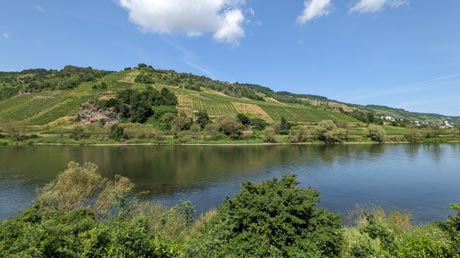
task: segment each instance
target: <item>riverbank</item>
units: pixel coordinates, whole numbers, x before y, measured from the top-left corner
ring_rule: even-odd
[[[312,142],[303,142],[299,143],[283,142],[270,143],[264,142],[220,142],[222,141],[214,142],[197,142],[193,143],[167,142],[97,142],[79,141],[57,142],[48,142],[26,141],[22,141],[0,140],[0,145],[7,146],[266,146],[299,145],[368,145],[391,144],[409,144],[411,143],[406,141],[396,142],[394,141],[381,143],[368,141],[358,142],[340,142],[332,144],[318,141]],[[443,142],[441,143],[460,143],[459,141]]]
[[[325,142],[318,140],[307,140],[299,142],[292,141],[288,135],[276,135],[272,142],[267,142],[261,137],[252,137],[243,139],[233,140],[226,138],[222,138],[215,140],[204,139],[201,137],[196,139],[192,138],[185,140],[181,138],[176,139],[171,136],[165,136],[161,139],[149,138],[135,138],[118,141],[111,139],[103,139],[91,136],[80,139],[74,139],[66,137],[57,136],[35,137],[22,140],[17,140],[7,137],[0,138],[0,146],[11,145],[15,146],[26,145],[49,146],[170,146],[174,145],[181,146],[255,146],[294,145],[364,145],[387,144],[411,144],[409,143],[426,144],[460,143],[459,137],[449,136],[440,136],[436,138],[425,138],[414,141],[409,141],[400,135],[388,135],[385,141],[381,142],[373,141],[368,138],[357,135],[350,136],[348,141]]]

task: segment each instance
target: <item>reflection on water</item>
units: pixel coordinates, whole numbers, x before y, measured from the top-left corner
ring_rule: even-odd
[[[3,219],[28,206],[35,196],[35,189],[53,179],[58,172],[63,170],[69,161],[88,162],[96,163],[104,175],[110,177],[119,174],[129,177],[136,185],[136,189],[140,191],[149,190],[151,199],[173,204],[183,200],[191,200],[202,211],[219,205],[225,195],[232,195],[239,190],[242,181],[259,181],[288,172],[298,174],[302,186],[306,187],[310,185],[322,192],[322,206],[336,212],[345,212],[354,207],[356,203],[381,205],[389,209],[400,209],[412,211],[415,219],[421,222],[443,219],[449,214],[448,204],[460,199],[460,144],[447,145],[389,145],[289,146],[137,146],[111,147],[43,146],[13,147],[0,147],[0,219]]]

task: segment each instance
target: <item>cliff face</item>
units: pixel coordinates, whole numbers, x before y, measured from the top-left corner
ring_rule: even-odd
[[[115,124],[119,123],[118,115],[114,112],[115,111],[107,110],[83,108],[78,111],[78,118],[83,124],[97,123],[101,122],[107,124]]]

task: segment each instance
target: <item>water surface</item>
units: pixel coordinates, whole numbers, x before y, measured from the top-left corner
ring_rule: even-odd
[[[312,186],[322,192],[322,200],[320,205],[334,212],[346,213],[357,204],[382,206],[390,210],[403,210],[410,211],[417,222],[422,223],[445,219],[450,212],[449,204],[460,200],[460,144],[445,144],[441,145],[356,145],[334,146],[137,146],[109,147],[47,146],[0,147],[0,220],[13,216],[31,204],[36,195],[36,189],[44,185],[55,177],[58,172],[64,170],[68,161],[93,162],[99,166],[102,174],[112,178],[118,174],[129,177],[136,185],[136,191],[148,190],[150,199],[173,205],[183,200],[191,200],[200,212],[219,206],[225,195],[233,195],[240,190],[243,181],[259,181],[282,175],[287,172],[297,174],[302,187]]]

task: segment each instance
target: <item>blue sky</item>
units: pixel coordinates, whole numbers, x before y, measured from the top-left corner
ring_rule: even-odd
[[[115,70],[145,62],[159,68],[205,75],[218,80],[256,83],[278,90],[321,95],[341,101],[362,104],[380,104],[422,112],[432,112],[460,116],[460,0],[429,1],[425,0],[196,0],[87,0],[72,1],[52,0],[0,0],[0,70],[7,71],[38,67],[61,68],[68,64]]]

